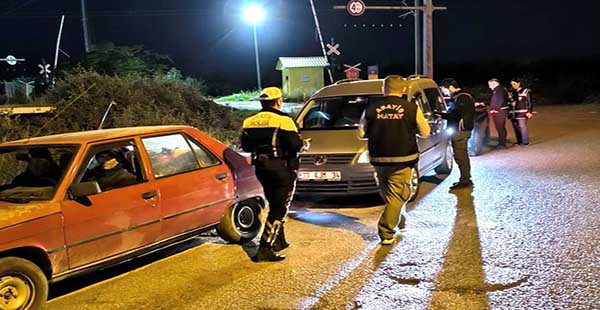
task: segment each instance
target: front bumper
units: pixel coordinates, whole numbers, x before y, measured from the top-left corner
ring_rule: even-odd
[[[303,172],[338,171],[341,173],[341,180],[303,180],[299,177],[296,185],[296,194],[302,196],[316,195],[323,196],[340,196],[369,194],[378,193],[378,186],[375,171],[371,164],[328,164],[317,166],[313,164],[301,164],[299,170],[299,176]]]

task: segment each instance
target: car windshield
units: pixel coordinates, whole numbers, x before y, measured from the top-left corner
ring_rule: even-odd
[[[368,96],[345,96],[343,97],[327,98],[311,100],[307,106],[307,110],[302,120],[302,129],[339,129],[356,128],[358,125],[363,112],[368,102]]]
[[[33,200],[48,200],[52,198],[71,162],[76,151],[76,146],[28,146],[24,147],[0,147],[0,200],[24,203]]]

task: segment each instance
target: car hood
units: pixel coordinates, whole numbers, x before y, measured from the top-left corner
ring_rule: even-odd
[[[303,139],[310,138],[312,139],[310,148],[305,154],[320,154],[343,153],[356,153],[361,152],[367,149],[367,140],[360,140],[358,133],[358,129],[344,129],[340,130],[305,130],[300,132]]]
[[[58,204],[47,202],[39,202],[23,204],[19,204],[2,201],[0,201],[0,229],[18,224],[59,212],[60,208]]]

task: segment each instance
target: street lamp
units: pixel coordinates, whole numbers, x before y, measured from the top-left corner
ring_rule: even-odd
[[[258,88],[259,92],[262,89],[261,82],[260,70],[258,48],[256,24],[261,21],[264,17],[265,13],[261,6],[256,4],[252,4],[245,7],[243,11],[244,18],[250,23],[252,24],[253,28],[254,47],[255,51],[256,65]]]

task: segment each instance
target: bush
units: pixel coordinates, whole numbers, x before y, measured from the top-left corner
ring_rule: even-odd
[[[57,106],[56,112],[49,117],[32,116],[3,119],[0,123],[0,132],[3,136],[4,141],[24,138],[34,136],[97,129],[102,117],[111,101],[115,101],[117,105],[113,107],[105,121],[103,128],[109,128],[152,125],[191,125],[228,144],[237,143],[243,114],[226,107],[220,106],[204,97],[194,83],[160,77],[122,77],[103,75],[93,72],[79,70],[68,74],[43,96],[39,99],[47,105]]]

